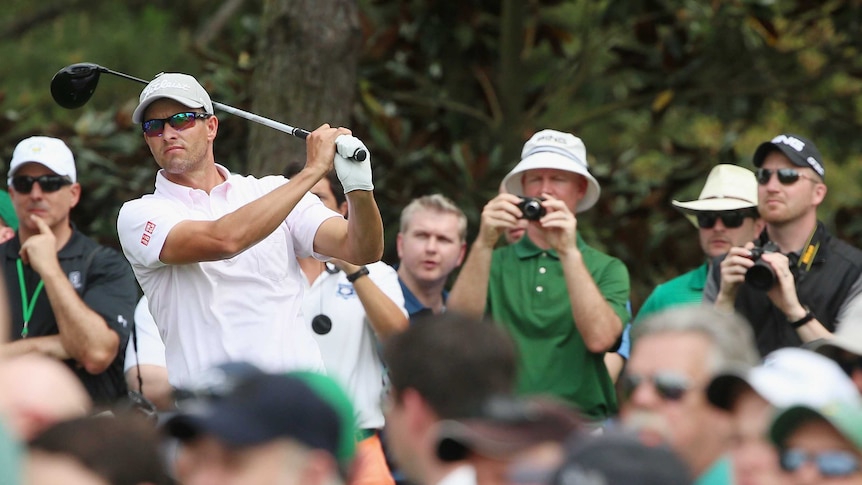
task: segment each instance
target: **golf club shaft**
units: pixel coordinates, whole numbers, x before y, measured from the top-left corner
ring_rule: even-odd
[[[277,121],[252,113],[221,103],[213,101],[213,106],[223,111],[291,135],[305,140],[311,132],[300,128],[293,127]],[[98,68],[103,72],[147,85],[148,81],[100,66]],[[364,150],[358,149],[351,158],[361,161],[365,159],[367,155]]]

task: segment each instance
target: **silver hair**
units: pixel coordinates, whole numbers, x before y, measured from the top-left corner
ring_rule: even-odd
[[[706,305],[696,305],[673,308],[652,315],[632,328],[632,340],[635,344],[638,339],[646,336],[667,333],[695,333],[704,336],[712,345],[713,351],[707,363],[712,373],[724,368],[738,366],[754,366],[760,360],[751,326],[747,320],[737,313],[726,313]]]
[[[419,197],[411,201],[402,211],[400,219],[400,233],[405,233],[414,214],[419,210],[423,209],[446,214],[453,214],[458,218],[459,232],[459,236],[462,241],[466,240],[467,234],[467,218],[463,211],[450,199],[438,193]]]

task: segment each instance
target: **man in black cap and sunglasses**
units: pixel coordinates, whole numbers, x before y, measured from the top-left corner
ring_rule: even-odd
[[[752,325],[761,356],[781,347],[796,346],[830,336],[842,322],[848,325],[860,324],[846,317],[862,306],[862,251],[834,237],[817,218],[817,208],[826,196],[825,172],[822,156],[814,143],[798,135],[782,134],[758,146],[753,157],[758,185],[758,210],[767,226],[758,239],[742,248],[733,248],[719,265],[715,265],[704,292],[704,301],[715,302],[716,307],[728,311],[735,309],[746,317]],[[765,285],[756,285],[752,275],[766,273]],[[757,260],[759,269],[750,272]]]
[[[19,228],[14,237],[0,246],[5,281],[12,321],[9,344],[0,345],[0,356],[39,353],[62,360],[75,372],[97,405],[107,405],[127,395],[123,371],[123,353],[129,336],[138,291],[131,268],[119,252],[100,245],[77,230],[70,222],[70,211],[81,199],[81,186],[77,183],[74,156],[64,142],[55,138],[36,136],[21,141],[15,148],[8,174],[9,193],[19,220]]]
[[[718,164],[711,170],[697,200],[685,202],[673,201],[673,205],[679,210],[698,228],[700,245],[708,260],[695,269],[657,286],[646,300],[638,313],[636,322],[642,321],[647,315],[675,306],[701,303],[710,263],[715,258],[725,255],[732,247],[745,245],[759,235],[763,228],[763,223],[757,212],[757,184],[754,173],[742,167],[728,164]]]

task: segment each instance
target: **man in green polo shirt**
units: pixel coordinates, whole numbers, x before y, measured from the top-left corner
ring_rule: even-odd
[[[521,394],[552,394],[578,407],[587,417],[600,420],[614,413],[617,405],[613,384],[603,361],[604,355],[619,344],[624,322],[628,321],[629,278],[627,269],[621,261],[588,246],[578,234],[576,214],[592,207],[598,199],[601,187],[589,171],[584,143],[574,135],[553,130],[544,130],[533,135],[523,148],[520,161],[503,180],[505,190],[484,206],[478,236],[450,294],[447,308],[476,317],[486,314],[508,330],[520,350],[518,389]],[[495,250],[498,239],[508,229],[517,226],[521,217],[534,213],[524,236],[517,242]],[[524,205],[521,196],[542,199],[534,212]]]
[[[697,268],[657,286],[644,303],[638,313],[635,323],[642,321],[646,316],[674,306],[700,303],[707,276],[709,263],[713,258],[725,255],[732,246],[743,246],[757,237],[765,226],[757,211],[757,182],[753,172],[740,166],[720,163],[711,170],[698,199],[687,202],[672,201],[673,205],[698,227],[700,245],[708,260]]]

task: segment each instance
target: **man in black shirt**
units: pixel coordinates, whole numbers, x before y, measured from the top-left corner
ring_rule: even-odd
[[[813,142],[797,135],[783,134],[759,145],[753,157],[758,185],[758,212],[767,225],[758,240],[743,247],[732,248],[720,265],[713,265],[704,293],[704,301],[715,302],[716,307],[727,311],[736,310],[746,317],[754,329],[758,349],[763,356],[778,348],[794,346],[831,336],[838,326],[859,325],[860,321],[847,317],[862,308],[862,251],[834,237],[817,218],[817,209],[826,196],[825,171],[821,154]],[[756,245],[764,250],[751,252]],[[757,274],[766,277],[752,279]]]
[[[14,151],[8,178],[9,192],[19,220],[19,228],[14,238],[0,245],[0,249],[11,316],[10,343],[0,345],[0,355],[6,356],[37,352],[62,360],[76,373],[97,405],[107,405],[126,395],[123,367],[124,350],[133,324],[133,314],[137,298],[137,288],[131,268],[119,252],[100,245],[77,230],[70,222],[70,211],[80,200],[81,186],[77,183],[74,158],[68,147],[59,139],[37,136],[21,141]]]

